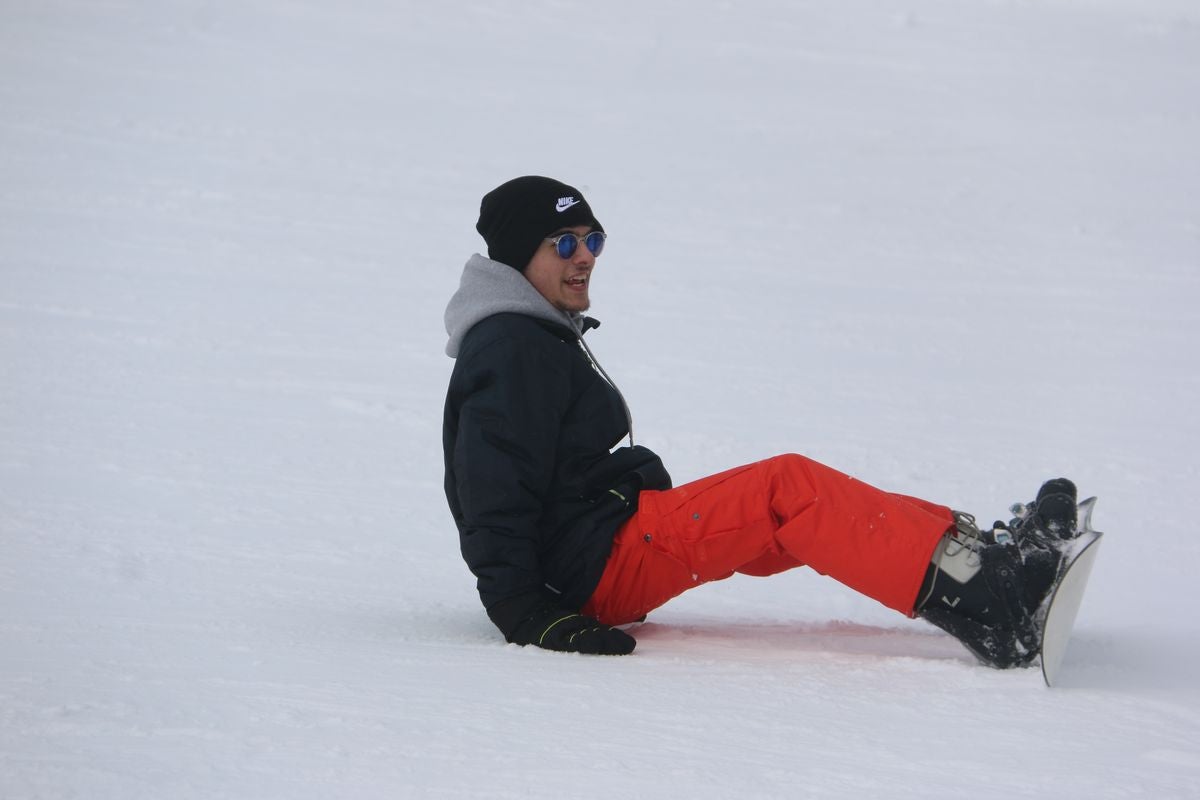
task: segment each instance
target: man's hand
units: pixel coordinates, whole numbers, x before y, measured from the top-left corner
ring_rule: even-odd
[[[636,645],[635,638],[622,631],[603,624],[592,618],[561,609],[543,608],[521,622],[508,638],[510,642],[522,645],[532,645],[555,651],[602,655],[626,655],[632,653]]]

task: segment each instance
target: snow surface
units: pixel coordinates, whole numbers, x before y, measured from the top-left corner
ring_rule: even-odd
[[[253,798],[1200,797],[1200,634],[1194,525],[1200,400],[1200,9],[1184,0],[972,0],[523,3],[276,0],[37,1],[0,6],[0,798]],[[532,171],[581,185],[611,236],[594,283],[594,349],[632,402],[638,439],[661,453],[679,482],[783,451],[801,451],[870,482],[996,518],[1059,473],[1100,497],[1095,524],[1108,534],[1057,690],[1044,689],[1039,672],[982,669],[950,638],[807,571],[705,586],[650,616],[629,659],[568,656],[504,645],[482,612],[441,495],[440,407],[452,362],[443,355],[442,310],[471,251],[479,196],[501,181]]]

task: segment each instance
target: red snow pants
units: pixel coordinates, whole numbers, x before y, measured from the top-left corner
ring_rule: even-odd
[[[730,470],[669,490],[640,492],[638,512],[618,530],[602,579],[582,611],[612,626],[632,622],[690,588],[739,573],[761,577],[806,565],[910,617],[935,546],[954,523],[951,509],[911,497],[887,493],[805,457],[790,453]]]

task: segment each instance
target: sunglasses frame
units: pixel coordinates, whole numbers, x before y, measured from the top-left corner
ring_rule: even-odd
[[[554,237],[546,237],[545,241],[551,243],[554,247],[558,256],[564,260],[572,258],[576,253],[581,241],[593,257],[597,257],[603,252],[607,236],[606,232],[594,230],[581,236],[573,232],[566,232]],[[595,235],[600,235],[600,244],[595,250],[589,245],[587,240]],[[568,244],[569,252],[563,253],[563,245],[559,244],[564,239],[573,240],[574,244]]]

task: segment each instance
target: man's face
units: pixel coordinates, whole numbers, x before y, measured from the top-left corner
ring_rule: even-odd
[[[588,293],[590,278],[596,260],[581,239],[592,230],[589,226],[583,225],[558,230],[548,235],[554,237],[568,232],[577,234],[581,240],[574,253],[568,260],[559,256],[554,245],[544,241],[522,273],[539,293],[558,309],[567,312],[583,312],[589,308],[590,302]]]

